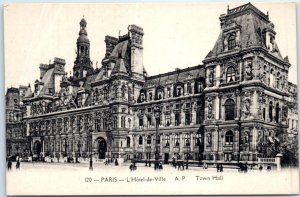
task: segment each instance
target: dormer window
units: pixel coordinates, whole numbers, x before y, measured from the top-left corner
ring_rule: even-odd
[[[171,97],[171,88],[169,86],[167,89],[167,94],[168,98]]]
[[[191,83],[187,83],[187,92],[190,94],[192,94],[192,88]]]
[[[141,97],[141,102],[144,102],[145,100],[145,94],[143,93],[141,93],[140,99]]]
[[[234,34],[230,34],[228,38],[228,50],[231,50],[235,48],[236,46],[236,35]]]

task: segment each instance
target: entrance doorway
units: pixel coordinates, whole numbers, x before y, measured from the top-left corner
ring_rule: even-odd
[[[104,138],[99,138],[98,141],[98,158],[101,159],[105,159],[105,157],[107,150],[107,144]]]
[[[40,156],[42,146],[41,148],[41,142],[39,141],[35,141],[34,146],[34,150],[33,148],[34,154],[35,154],[39,156]]]
[[[164,163],[167,164],[169,163],[169,153],[165,153],[164,159]]]

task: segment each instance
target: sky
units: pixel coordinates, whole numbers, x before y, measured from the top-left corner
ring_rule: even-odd
[[[142,4],[27,4],[9,5],[4,8],[4,41],[5,75],[5,88],[31,84],[32,88],[35,80],[40,78],[39,63],[48,63],[56,57],[66,59],[66,72],[71,72],[74,65],[76,41],[79,31],[79,23],[82,17],[86,18],[88,36],[90,43],[90,59],[100,67],[100,63],[105,54],[105,46],[104,39],[106,34],[116,37],[127,33],[127,27],[131,24],[136,24],[144,29],[143,43],[144,47],[144,66],[150,76],[175,70],[175,68],[185,68],[201,64],[207,54],[213,47],[220,31],[220,25],[219,16],[227,11],[227,4],[223,3],[217,4],[213,3],[181,4],[176,3],[170,4],[154,4]],[[294,3],[272,3],[265,4],[257,2],[253,5],[265,13],[269,12],[269,19],[275,24],[276,40],[283,58],[288,54],[291,65],[289,75],[289,81],[297,84],[296,24],[296,8]],[[229,8],[233,8],[243,4],[229,4]]]

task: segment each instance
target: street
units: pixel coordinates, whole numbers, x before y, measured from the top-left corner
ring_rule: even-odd
[[[272,172],[254,170],[247,173],[240,173],[235,169],[226,169],[221,173],[217,173],[215,168],[211,168],[205,169],[197,167],[191,167],[187,170],[179,171],[170,165],[164,165],[162,170],[154,170],[154,165],[147,167],[143,164],[137,164],[137,171],[129,171],[129,163],[125,163],[118,166],[112,164],[106,165],[102,163],[93,163],[93,171],[89,170],[89,163],[31,163],[21,162],[20,170],[16,170],[14,161],[12,171],[7,172],[7,192],[12,195],[23,194],[32,195],[47,194],[51,195],[72,194],[157,194],[164,193],[171,194],[175,192],[178,194],[230,194],[231,190],[225,187],[232,187],[234,183],[239,186],[234,188],[236,192],[241,191],[250,193],[262,191],[265,193],[272,193],[271,191],[283,192],[292,187],[285,184],[283,180],[292,179],[293,184],[298,184],[297,169],[293,169],[278,171],[270,171]],[[256,187],[255,191],[250,189]],[[208,188],[215,188],[209,191]],[[259,186],[257,180],[260,179]],[[261,190],[257,188],[260,186]]]

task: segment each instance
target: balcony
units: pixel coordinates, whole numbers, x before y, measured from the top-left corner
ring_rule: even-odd
[[[223,151],[226,152],[233,152],[233,144],[227,144],[223,146]]]

